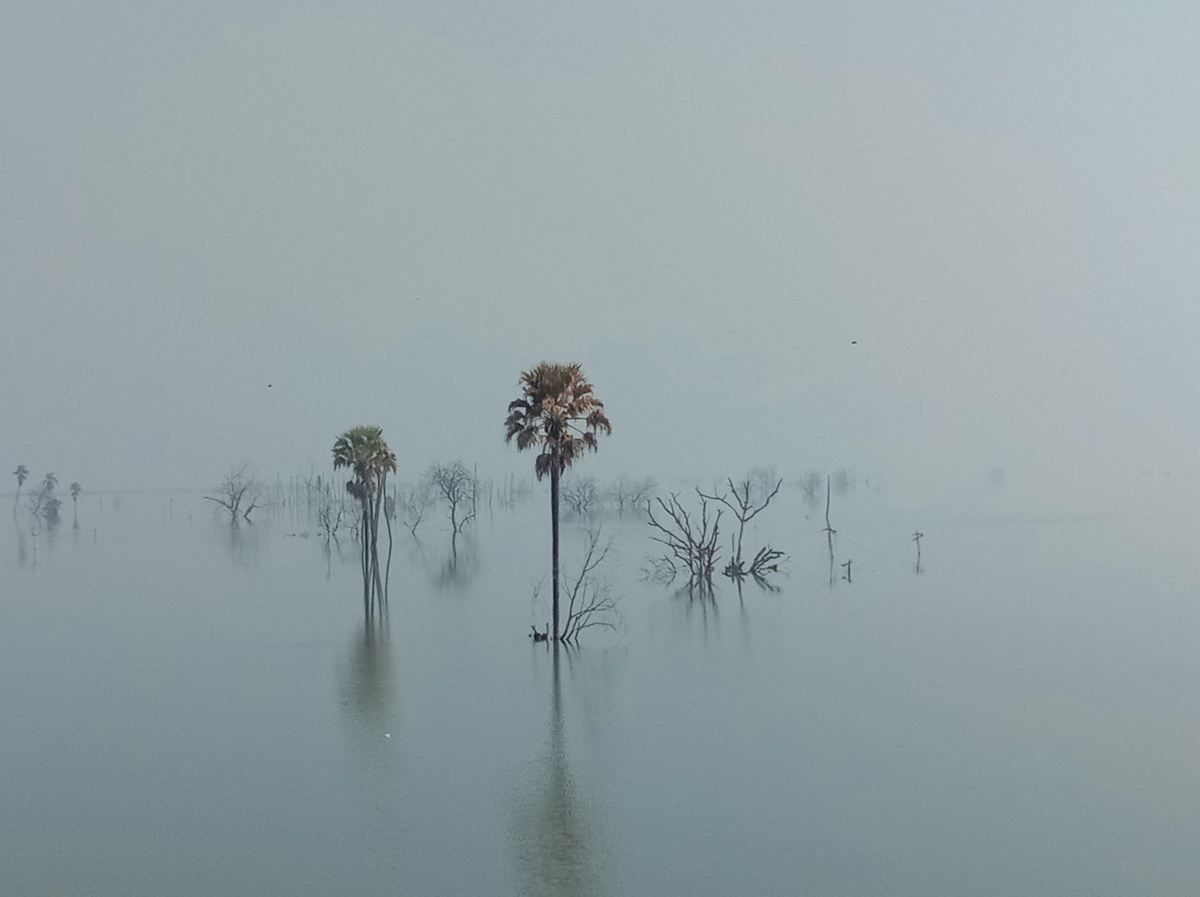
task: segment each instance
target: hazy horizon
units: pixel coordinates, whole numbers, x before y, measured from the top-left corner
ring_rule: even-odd
[[[486,4],[171,5],[132,3],[113,9],[72,6],[24,8],[0,37],[0,256],[8,316],[0,340],[0,373],[9,387],[0,434],[0,462],[96,489],[201,489],[244,460],[269,477],[327,464],[336,434],[363,422],[382,426],[408,480],[437,460],[464,459],[497,476],[532,464],[503,443],[502,419],[521,370],[543,359],[583,362],[615,430],[584,467],[602,480],[621,474],[713,478],[774,464],[786,476],[847,466],[911,494],[977,486],[994,467],[1029,501],[1057,508],[1134,507],[1148,481],[1195,496],[1200,426],[1196,364],[1200,139],[1192,46],[1200,10],[1178,2],[1140,11],[1013,3],[963,7],[758,3],[735,10],[671,3],[620,3],[589,11]]]

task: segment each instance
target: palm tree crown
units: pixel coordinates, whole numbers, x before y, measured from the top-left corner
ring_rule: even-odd
[[[604,411],[604,404],[592,395],[593,387],[582,374],[580,364],[555,364],[544,362],[521,375],[523,397],[510,403],[506,423],[506,442],[516,441],[518,451],[538,446],[541,450],[535,462],[535,472],[539,481],[555,467],[560,474],[587,450],[597,451],[596,435],[601,432],[611,435],[612,427]]]
[[[19,465],[14,472],[14,476],[18,479],[18,490],[23,485],[28,475],[28,469],[23,465]]]
[[[372,426],[358,426],[347,431],[336,440],[333,450],[334,469],[351,468],[355,478],[347,483],[347,491],[360,500],[374,497],[381,474],[396,471],[396,456],[383,439],[381,428]]]

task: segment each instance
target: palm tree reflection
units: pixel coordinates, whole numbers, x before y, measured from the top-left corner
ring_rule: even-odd
[[[570,649],[555,643],[551,648],[553,673],[549,747],[539,775],[519,805],[512,838],[517,852],[517,869],[524,893],[535,895],[595,895],[603,892],[601,870],[596,848],[596,828],[568,764],[562,712],[560,654]]]
[[[381,611],[364,617],[362,632],[354,639],[339,689],[340,704],[366,742],[378,744],[397,735],[393,731],[396,721],[394,713],[396,682],[396,670],[389,637],[386,607]]]

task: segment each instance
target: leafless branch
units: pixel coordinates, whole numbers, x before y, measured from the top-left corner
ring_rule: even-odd
[[[447,512],[455,535],[461,533],[464,527],[476,517],[476,483],[474,475],[460,461],[452,464],[436,464],[429,471],[428,476],[429,480],[445,500],[447,505]]]
[[[770,502],[780,490],[783,479],[777,479],[772,490],[759,502],[751,496],[752,479],[748,478],[735,486],[731,479],[727,479],[728,492],[721,495],[708,495],[701,493],[702,498],[722,503],[733,512],[739,524],[736,536],[731,538],[731,559],[723,571],[725,575],[736,578],[747,574],[742,554],[744,530],[747,523],[768,506]],[[766,493],[765,484],[761,492]],[[776,553],[778,558],[783,555]]]
[[[587,532],[584,555],[578,573],[573,582],[564,583],[567,600],[566,620],[561,638],[566,641],[575,642],[583,631],[596,627],[614,630],[620,627],[621,620],[617,607],[617,599],[613,594],[610,585],[597,576],[596,572],[606,561],[613,543],[612,538],[602,541],[600,528]]]
[[[241,517],[249,522],[251,512],[262,504],[265,496],[264,488],[248,470],[248,465],[243,464],[229,470],[220,484],[209,494],[204,495],[203,498],[217,503],[229,513],[232,522]]]
[[[648,501],[645,506],[649,525],[660,533],[651,538],[666,547],[668,553],[655,568],[661,571],[678,567],[688,571],[688,590],[712,591],[712,572],[717,559],[717,543],[721,510],[717,509],[716,514],[710,517],[708,500],[696,489],[701,503],[699,518],[695,519],[681,504],[676,493],[671,493],[667,499],[655,498],[662,520],[655,516],[654,504]]]

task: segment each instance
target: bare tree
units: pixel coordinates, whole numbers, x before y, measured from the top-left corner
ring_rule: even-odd
[[[343,526],[346,509],[345,499],[340,495],[335,496],[332,487],[332,481],[324,481],[318,476],[312,486],[306,483],[307,501],[315,502],[317,515],[318,526],[322,533],[327,546],[330,541],[338,542],[337,532]]]
[[[677,493],[671,493],[665,502],[661,497],[645,504],[649,525],[661,534],[651,538],[667,547],[667,553],[661,557],[655,565],[655,576],[668,581],[672,580],[682,568],[688,572],[687,590],[710,595],[712,591],[712,573],[718,556],[717,547],[721,510],[717,509],[715,515],[710,515],[708,499],[696,489],[701,503],[699,516],[691,515],[679,501]],[[654,503],[658,504],[661,520],[655,516]]]
[[[622,623],[615,596],[609,583],[597,576],[596,572],[605,562],[613,543],[612,538],[602,540],[601,530],[597,528],[586,533],[584,554],[579,570],[573,581],[567,580],[562,583],[562,592],[566,599],[566,617],[560,639],[569,642],[576,642],[583,631],[590,628],[619,629]],[[535,641],[548,641],[549,625],[543,631],[533,625],[531,634]],[[541,589],[540,584],[534,588],[533,599],[537,604]]]
[[[778,491],[778,486],[782,482],[774,465],[754,467],[749,471],[748,480],[751,486],[751,493],[757,500],[761,500],[768,495]]]
[[[583,561],[573,583],[564,583],[564,591],[567,598],[566,619],[562,635],[564,641],[575,642],[584,630],[595,627],[616,630],[620,625],[621,620],[617,607],[617,598],[613,595],[610,584],[596,576],[596,572],[606,560],[613,542],[612,537],[602,542],[601,529],[587,531]]]
[[[728,492],[720,495],[707,495],[699,492],[702,498],[722,503],[734,514],[739,524],[736,536],[731,537],[731,558],[722,573],[734,579],[744,577],[748,573],[758,578],[776,570],[778,560],[784,557],[782,552],[767,546],[757,552],[748,569],[745,565],[742,553],[744,531],[747,523],[768,506],[782,485],[782,479],[775,479],[773,488],[767,493],[767,486],[759,485],[758,491],[765,497],[752,497],[753,476],[736,485],[727,478]]]
[[[656,489],[655,481],[648,477],[638,480],[622,475],[607,491],[607,497],[622,515],[629,509],[640,508],[652,498]]]
[[[598,504],[599,494],[595,479],[591,477],[577,477],[566,484],[562,491],[562,498],[572,512],[581,516],[586,516],[592,512],[594,504]]]
[[[803,497],[805,501],[811,505],[815,505],[817,501],[817,495],[816,491],[819,487],[821,476],[818,472],[813,471],[809,471],[804,474],[799,483],[803,491]]]
[[[437,464],[428,471],[428,479],[447,504],[447,511],[452,527],[452,531],[455,536],[462,532],[464,527],[474,519],[476,514],[475,498],[476,492],[475,477],[460,461],[449,465]]]
[[[436,502],[436,496],[432,481],[427,478],[412,486],[397,491],[397,501],[401,521],[414,537],[419,526],[428,515]]]
[[[229,513],[232,522],[236,522],[239,517],[249,521],[251,512],[263,502],[264,489],[248,469],[247,463],[229,469],[221,484],[203,497],[220,505]]]
[[[829,556],[830,560],[830,572],[829,576],[830,586],[832,587],[835,581],[834,564],[834,553],[833,536],[837,531],[831,526],[830,519],[830,477],[826,477],[827,482],[825,514],[826,525],[824,529],[827,535]]]

